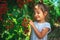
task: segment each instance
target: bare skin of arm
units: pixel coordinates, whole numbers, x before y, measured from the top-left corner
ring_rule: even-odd
[[[41,33],[40,31],[39,33],[38,29],[37,29],[32,21],[29,22],[29,23],[34,30],[38,38],[41,39],[44,37],[49,30],[49,28],[44,28]]]

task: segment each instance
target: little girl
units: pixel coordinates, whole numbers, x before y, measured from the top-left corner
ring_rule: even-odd
[[[30,24],[32,29],[31,34],[31,40],[47,40],[47,36],[48,34],[51,30],[50,23],[46,22],[46,19],[48,12],[46,5],[42,3],[38,3],[38,4],[34,6],[34,10],[35,14],[34,12],[34,18],[37,20],[33,22],[31,19],[29,23]]]

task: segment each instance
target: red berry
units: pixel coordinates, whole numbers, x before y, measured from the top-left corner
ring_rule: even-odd
[[[11,26],[10,24],[10,29],[14,27],[13,23]]]
[[[8,26],[6,26],[6,29],[10,29],[10,27]]]
[[[2,21],[2,18],[0,16],[0,21]]]
[[[29,21],[25,18],[22,20],[25,22]]]
[[[27,2],[32,2],[32,0],[27,0]]]
[[[23,31],[25,32],[24,33],[26,34],[30,31],[28,29]]]
[[[26,28],[27,28],[28,24],[22,23],[22,26]]]
[[[24,26],[25,25],[22,21],[22,26]]]

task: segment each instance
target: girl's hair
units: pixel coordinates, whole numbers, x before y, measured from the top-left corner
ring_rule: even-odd
[[[40,2],[34,5],[34,10],[36,5],[37,6],[44,12],[47,11],[48,13],[48,9],[47,5],[44,4]]]
[[[43,13],[46,11],[48,14],[49,12],[48,8],[49,7],[41,2],[38,3],[34,5],[34,10],[36,5],[37,6],[41,9]],[[47,13],[46,19],[46,21],[50,21],[48,20],[49,18],[49,14],[48,15]]]

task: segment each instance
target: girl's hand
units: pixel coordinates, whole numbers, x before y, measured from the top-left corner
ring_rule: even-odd
[[[34,27],[34,24],[32,20],[30,20],[29,24],[33,27]]]

